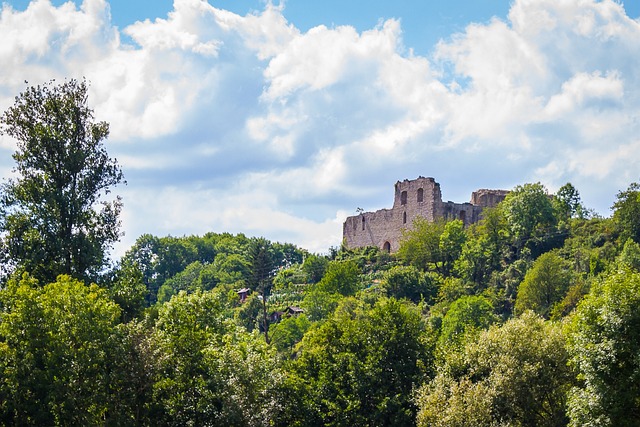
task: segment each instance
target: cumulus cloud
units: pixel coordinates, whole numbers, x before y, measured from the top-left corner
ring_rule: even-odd
[[[349,26],[318,26],[302,32],[283,17],[283,7],[267,3],[263,10],[242,16],[213,6],[203,0],[175,0],[173,10],[161,19],[142,21],[121,29],[112,24],[107,0],[84,0],[79,8],[70,2],[56,8],[47,0],[35,0],[22,12],[3,4],[0,20],[2,74],[0,78],[0,108],[6,108],[27,81],[36,84],[47,80],[86,76],[91,82],[90,101],[98,118],[112,124],[108,150],[122,162],[130,186],[119,191],[125,196],[124,226],[127,236],[119,252],[142,233],[177,235],[213,231],[243,232],[296,243],[318,252],[340,243],[342,219],[358,206],[371,210],[391,206],[394,181],[419,175],[434,176],[441,184],[445,200],[465,201],[476,187],[508,187],[528,181],[541,181],[553,189],[571,180],[580,190],[587,203],[606,214],[617,190],[638,179],[640,119],[640,23],[626,16],[621,5],[612,0],[515,0],[507,18],[469,24],[462,32],[444,38],[428,57],[415,55],[403,42],[401,20],[389,19],[362,33]],[[13,141],[0,138],[0,169],[8,172]]]

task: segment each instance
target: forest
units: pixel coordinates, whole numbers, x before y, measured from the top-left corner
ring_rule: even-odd
[[[327,254],[312,254],[294,245],[240,234],[210,232],[202,236],[141,236],[120,260],[111,260],[107,252],[119,238],[121,200],[111,192],[125,180],[120,165],[105,152],[108,123],[96,122],[87,103],[87,82],[71,80],[29,87],[0,118],[0,132],[17,140],[14,177],[4,180],[0,189],[0,417],[1,425],[236,426],[640,426],[640,200],[640,185],[634,182],[617,194],[610,218],[601,217],[583,205],[578,190],[568,182],[552,195],[540,182],[517,185],[497,207],[485,210],[480,223],[465,227],[461,221],[417,221],[404,233],[398,253],[388,254],[374,247],[353,250],[343,247],[328,248]]]

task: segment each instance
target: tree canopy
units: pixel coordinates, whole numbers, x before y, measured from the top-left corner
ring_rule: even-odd
[[[85,81],[69,80],[61,84],[53,82],[39,86],[32,86],[15,98],[15,104],[7,109],[0,118],[0,130],[17,140],[17,150],[14,155],[16,177],[2,183],[0,202],[0,229],[8,270],[20,269],[28,272],[43,283],[53,282],[58,274],[66,274],[81,279],[94,279],[106,263],[106,251],[120,238],[119,217],[121,206],[120,198],[110,201],[104,199],[114,186],[122,182],[123,174],[116,160],[110,158],[103,143],[109,132],[108,123],[94,121],[93,112],[88,106],[88,86]]]
[[[571,183],[565,185],[552,197],[540,183],[517,186],[501,204],[483,211],[479,224],[419,218],[405,232],[397,255],[377,248],[330,248],[327,255],[311,254],[289,243],[275,243],[261,237],[209,232],[201,236],[141,236],[111,270],[104,270],[107,250],[118,236],[119,199],[104,201],[111,188],[123,179],[118,163],[108,157],[102,143],[109,132],[106,123],[95,123],[87,102],[87,83],[73,80],[29,88],[0,119],[1,131],[17,139],[16,176],[3,184],[0,205],[0,236],[4,270],[11,274],[0,283],[0,425],[84,425],[381,426],[634,426],[640,424],[640,314],[640,247],[637,232],[640,190],[637,183],[619,193],[612,218],[591,218]]]

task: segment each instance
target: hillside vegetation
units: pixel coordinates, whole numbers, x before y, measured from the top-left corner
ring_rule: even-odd
[[[17,178],[4,182],[0,204],[1,256],[0,309],[0,425],[359,426],[640,426],[640,186],[634,183],[618,194],[611,218],[598,217],[582,205],[578,191],[569,183],[551,196],[539,182],[516,187],[497,208],[485,210],[479,223],[467,228],[459,221],[429,223],[420,219],[404,235],[398,253],[389,255],[376,248],[330,248],[327,254],[312,254],[292,244],[226,233],[179,237],[142,235],[115,266],[107,266],[105,252],[118,235],[120,200],[99,203],[123,177],[116,162],[108,158],[100,142],[109,133],[107,124],[92,122],[83,81],[32,88],[0,120],[4,131],[18,139]]]
[[[630,212],[640,206],[640,194],[634,185],[618,195],[613,218],[590,217],[579,203],[572,208],[559,194],[550,199],[540,184],[517,187],[499,207],[486,212],[481,223],[465,229],[459,221],[416,224],[414,231],[406,232],[399,252],[391,256],[374,248],[330,250],[328,255],[311,254],[293,245],[225,233],[180,237],[141,236],[112,272],[93,285],[63,274],[51,283],[41,283],[27,272],[9,277],[0,293],[0,414],[3,424],[164,425],[419,425],[423,426],[488,425],[636,425],[640,420],[638,409],[640,264],[640,248]],[[238,291],[247,290],[244,302]]]

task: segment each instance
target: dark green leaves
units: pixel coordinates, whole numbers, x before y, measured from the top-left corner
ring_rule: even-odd
[[[44,282],[54,281],[58,274],[67,274],[80,279],[94,279],[106,263],[106,252],[119,237],[119,217],[121,202],[119,198],[109,202],[102,199],[112,187],[123,181],[123,175],[117,162],[109,157],[102,142],[108,135],[108,123],[94,121],[93,112],[87,105],[88,88],[85,81],[70,80],[58,85],[53,82],[41,86],[30,87],[16,98],[16,102],[0,118],[1,131],[17,140],[18,149],[14,155],[17,177],[4,183],[0,201],[1,229],[6,233],[2,243],[13,267],[18,267]]]

